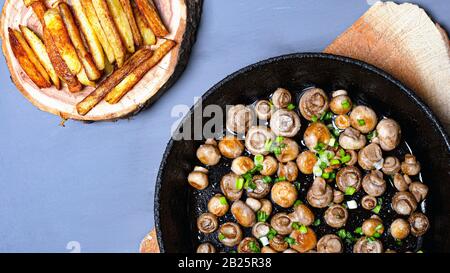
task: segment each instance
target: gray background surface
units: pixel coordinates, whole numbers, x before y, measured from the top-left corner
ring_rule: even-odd
[[[65,128],[58,126],[60,118],[38,110],[20,94],[10,80],[5,60],[1,57],[0,72],[1,77],[0,106],[0,252],[68,252],[72,245],[80,246],[82,252],[136,252],[141,239],[153,226],[153,203],[154,185],[161,157],[170,136],[171,125],[179,118],[170,116],[173,106],[183,104],[190,107],[194,102],[194,97],[200,96],[216,83],[229,74],[249,64],[271,57],[288,53],[321,51],[370,7],[371,0],[231,0],[205,0],[203,16],[198,38],[188,68],[176,85],[148,110],[129,120],[88,124],[71,121],[67,122]],[[450,29],[450,2],[446,0],[415,1],[427,10],[435,20]]]

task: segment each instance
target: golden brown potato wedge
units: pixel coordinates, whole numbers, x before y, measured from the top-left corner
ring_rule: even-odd
[[[50,81],[50,78],[47,72],[44,67],[39,60],[32,49],[28,44],[21,32],[18,30],[13,30],[13,32],[16,38],[21,45],[21,46],[25,51],[29,59],[44,78],[48,81]]]
[[[72,9],[74,13],[77,22],[80,28],[82,33],[84,34],[85,40],[89,48],[91,54],[96,65],[98,70],[103,70],[105,67],[105,55],[101,44],[99,39],[96,34],[94,29],[88,19],[85,10],[81,4],[80,0],[72,0]]]
[[[113,104],[117,103],[146,75],[149,70],[159,63],[166,54],[170,52],[173,47],[177,44],[171,40],[167,40],[157,48],[154,52],[151,58],[145,61],[124,78],[121,82],[112,89],[110,93],[108,93],[105,99],[108,103]]]
[[[47,50],[47,52],[54,67],[59,77],[68,85],[69,91],[73,93],[81,91],[83,87],[74,74],[72,74],[67,65],[64,61],[60,55],[56,46],[49,31],[44,27],[43,31],[44,35],[43,36],[43,40]]]
[[[35,67],[34,63],[31,61],[27,52],[23,47],[23,45],[17,38],[18,35],[21,35],[20,32],[14,30],[8,27],[9,39],[10,45],[12,50],[20,65],[24,71],[35,84],[40,88],[47,88],[51,87],[51,83],[47,79],[43,77],[39,70]]]
[[[90,80],[87,74],[85,69],[83,67],[81,71],[81,72],[77,74],[77,77],[81,84],[85,85],[86,86],[90,86],[95,87],[96,85],[96,83],[95,82]]]
[[[118,67],[122,66],[125,60],[126,55],[126,50],[124,46],[119,33],[117,29],[113,20],[107,4],[105,0],[91,0],[94,7],[103,29],[107,35],[108,40],[113,49],[116,62]]]
[[[95,32],[102,46],[107,58],[110,63],[115,63],[115,58],[114,51],[101,24],[93,5],[92,0],[81,0],[81,2],[83,8],[89,21]],[[80,0],[72,0],[72,4],[75,8],[75,4]]]
[[[25,39],[30,46],[50,77],[51,80],[57,89],[61,89],[61,83],[59,78],[47,53],[46,48],[42,40],[31,30],[27,26],[20,25],[20,29]]]
[[[141,35],[134,16],[130,0],[120,0],[120,4],[121,3],[130,25],[133,37],[134,42],[137,47],[140,47],[142,44],[142,37]]]
[[[127,61],[122,67],[118,69],[105,80],[90,94],[80,102],[76,105],[77,112],[81,115],[85,115],[95,107],[105,96],[131,72],[139,66],[144,62],[151,58],[152,54],[152,51],[150,47],[143,47],[130,57]]]
[[[122,5],[119,0],[106,0],[108,6],[118,31],[123,42],[126,48],[129,53],[134,53],[135,49],[133,35],[129,22]]]
[[[152,45],[156,44],[156,37],[150,27],[146,19],[142,14],[137,7],[134,2],[132,6],[136,21],[140,32],[143,39],[143,44],[146,45]]]
[[[136,3],[139,9],[147,20],[154,34],[158,37],[163,37],[170,33],[168,31],[167,29],[162,21],[154,4],[152,0],[135,0]]]
[[[51,35],[54,42],[57,48],[59,53],[73,74],[77,74],[82,70],[82,65],[79,59],[76,51],[70,39],[69,34],[66,28],[63,20],[58,10],[54,8],[46,10],[44,17],[45,26]]]
[[[70,38],[76,50],[78,56],[82,64],[84,69],[84,73],[90,81],[94,81],[98,80],[101,76],[101,72],[97,68],[92,56],[87,50],[80,32],[68,4],[64,2],[59,2],[58,5],[59,9],[67,30]]]

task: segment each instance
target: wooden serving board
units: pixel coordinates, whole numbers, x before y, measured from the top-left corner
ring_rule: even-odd
[[[398,5],[392,2],[378,2],[373,6],[346,31],[342,34],[330,45],[326,48],[324,52],[355,58],[372,64],[385,70],[417,92],[440,118],[449,133],[450,131],[450,49],[448,37],[443,29],[434,23],[422,9],[416,5],[408,4]],[[140,247],[141,253],[159,253],[159,249],[155,230],[152,230],[143,240]]]
[[[60,91],[53,87],[45,89],[39,89],[28,77],[24,72],[13,55],[8,36],[8,27],[17,28],[21,24],[29,27],[40,35],[42,34],[42,26],[31,8],[26,8],[22,0],[6,0],[2,11],[0,32],[2,39],[2,49],[13,81],[22,94],[31,102],[41,110],[60,116],[65,119],[90,121],[113,120],[130,116],[135,114],[153,102],[176,81],[183,71],[187,64],[191,49],[195,41],[195,37],[201,14],[202,0],[154,0],[162,18],[170,32],[166,38],[177,41],[177,46],[156,66],[117,104],[111,105],[104,101],[100,103],[85,116],[79,115],[74,106],[94,89],[88,86],[79,93],[70,93],[65,85]],[[46,1],[49,6],[57,0]]]

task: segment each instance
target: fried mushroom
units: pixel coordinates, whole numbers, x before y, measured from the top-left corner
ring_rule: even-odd
[[[263,155],[267,155],[270,151],[266,149],[266,143],[274,141],[275,137],[274,133],[268,128],[264,126],[252,126],[248,131],[245,140],[245,147],[254,155],[262,154]]]
[[[375,143],[371,143],[359,151],[358,156],[358,164],[365,170],[381,169],[382,167],[383,161],[382,152],[380,146]]]
[[[290,219],[294,222],[296,222],[301,225],[308,226],[312,225],[314,222],[315,218],[314,214],[308,206],[304,204],[300,204],[296,206],[295,207],[293,212],[289,214]]]
[[[412,182],[409,186],[409,191],[413,194],[416,199],[417,202],[419,202],[423,201],[426,197],[428,192],[428,186],[422,183],[423,182]]]
[[[357,191],[360,189],[361,185],[361,177],[362,175],[360,171],[357,167],[353,166],[347,166],[343,168],[342,168],[337,172],[336,177],[336,184],[338,187],[342,192],[346,192],[347,188],[351,187],[355,189]]]
[[[209,213],[203,213],[202,216],[201,214],[197,220],[197,229],[203,233],[208,234],[214,232],[218,227],[218,222],[217,218],[214,214],[207,212]]]
[[[222,192],[226,197],[228,199],[232,201],[235,201],[240,199],[243,191],[242,188],[237,188],[237,183],[236,183],[238,179],[242,179],[241,177],[232,172],[230,172],[222,177],[220,184],[220,187]]]
[[[272,214],[272,202],[266,199],[261,199],[260,202],[261,202],[261,206],[260,211],[265,213],[268,217],[269,216]]]
[[[260,253],[261,250],[258,241],[254,238],[250,237],[246,237],[240,242],[237,248],[237,252],[240,253]]]
[[[255,113],[251,108],[241,104],[233,106],[229,108],[227,114],[226,127],[229,131],[240,134],[245,133],[249,127],[253,125],[255,121]]]
[[[400,173],[396,173],[393,177],[393,181],[395,188],[399,191],[407,191],[412,181],[411,180],[408,175],[401,175]]]
[[[283,88],[278,88],[273,94],[271,98],[273,105],[277,108],[285,108],[292,102],[292,98],[291,93],[287,90]]]
[[[381,120],[376,127],[376,133],[377,131],[376,139],[372,140],[378,142],[381,148],[385,151],[390,151],[394,149],[399,145],[401,137],[401,130],[399,124],[392,119],[386,118]]]
[[[422,213],[418,212],[414,212],[408,219],[409,223],[411,227],[411,232],[414,236],[419,237],[425,234],[429,228],[429,221],[426,215]]]
[[[292,182],[296,180],[298,176],[298,169],[296,163],[295,163],[292,161],[291,161],[284,164],[283,163],[279,163],[279,165],[277,173],[278,177],[283,177],[288,181]]]
[[[409,192],[407,192],[401,191],[403,192],[398,192],[393,196],[392,201],[392,207],[398,214],[403,215],[409,215],[415,211],[417,207],[417,202],[414,196],[414,195]]]
[[[270,225],[264,222],[257,222],[252,228],[252,234],[254,237],[260,239],[258,238],[266,237],[270,230]]]
[[[242,142],[236,136],[228,135],[223,138],[223,139],[219,141],[218,147],[221,154],[227,158],[233,159],[236,158],[242,154],[245,148]]]
[[[292,221],[289,216],[285,213],[281,212],[276,214],[271,218],[270,224],[274,230],[276,230],[278,234],[282,235],[286,235],[291,233],[292,231]]]
[[[421,167],[419,162],[416,160],[415,156],[411,155],[412,154],[407,154],[406,156],[405,154],[404,162],[401,163],[401,169],[403,173],[408,175],[411,176],[417,175],[420,171]]]
[[[313,169],[318,159],[317,158],[314,152],[307,150],[309,151],[304,151],[298,156],[296,160],[297,166],[301,173],[306,174],[311,174],[313,173]]]
[[[391,223],[390,229],[390,233],[393,238],[397,240],[402,240],[406,238],[410,233],[410,224],[405,220],[401,218],[398,218]]]
[[[265,100],[259,100],[255,105],[255,111],[258,118],[262,120],[269,120],[271,116],[272,112],[272,107],[269,101]]]
[[[256,222],[256,218],[255,213],[247,204],[240,200],[238,200],[233,203],[231,207],[231,212],[234,217],[239,224],[244,227],[252,227]]]
[[[293,140],[289,138],[283,138],[282,142],[278,144],[284,148],[281,148],[281,153],[277,155],[276,154],[276,158],[281,162],[284,163],[295,160],[298,157],[299,153],[299,146],[296,141]]]
[[[383,165],[382,170],[384,174],[389,175],[394,175],[398,173],[400,169],[400,163],[399,159],[393,156],[388,156],[390,157],[386,157],[383,163]]]
[[[299,108],[301,113],[304,118],[310,121],[312,120],[314,116],[317,118],[319,117],[328,110],[328,97],[326,93],[322,89],[318,88],[311,88],[303,93],[299,102]]]
[[[312,228],[306,227],[306,232],[298,230],[293,230],[289,237],[293,238],[295,241],[295,243],[290,245],[293,249],[301,253],[304,253],[313,250],[316,246],[317,242],[317,238],[315,233]]]
[[[269,183],[264,182],[264,176],[260,175],[257,175],[253,176],[252,181],[256,187],[250,191],[250,190],[247,189],[247,195],[252,198],[260,199],[263,198],[269,194],[271,188],[271,184]]]
[[[327,207],[332,201],[333,199],[333,191],[332,189],[323,178],[319,177],[316,177],[312,185],[309,189],[307,193],[307,200],[308,202],[312,207],[321,208]]]
[[[260,172],[261,175],[270,176],[274,175],[277,172],[278,168],[278,162],[274,157],[267,155],[266,157],[265,155],[262,165],[263,167],[261,171]]]
[[[366,137],[359,131],[353,128],[349,127],[342,132],[339,137],[339,145],[343,148],[347,150],[358,150],[362,148],[366,145]]]
[[[229,205],[225,197],[221,194],[215,194],[209,201],[207,206],[209,212],[217,216],[218,217],[224,216],[227,212],[229,208]]]
[[[278,136],[289,137],[293,137],[297,134],[300,129],[301,125],[299,116],[293,111],[282,109],[278,109],[272,116],[270,122],[270,126],[273,132]]]
[[[369,195],[365,195],[361,200],[361,205],[364,209],[369,210],[373,210],[377,205],[377,199],[374,197]]]
[[[306,130],[305,131],[303,139],[305,144],[308,148],[309,150],[314,151],[316,147],[319,143],[322,144],[328,144],[332,136],[327,126],[324,124],[320,122],[315,122],[311,124],[310,124]]]
[[[231,169],[235,174],[240,175],[246,174],[246,173],[254,168],[254,161],[250,158],[246,156],[239,156],[233,160],[231,165]]]
[[[196,153],[197,157],[201,163],[211,166],[215,165],[220,161],[221,155],[219,150],[216,145],[208,144],[203,144],[198,148]]]
[[[362,181],[362,186],[365,192],[370,195],[376,197],[377,197],[383,194],[386,190],[387,184],[386,186],[386,181],[384,180],[382,172],[375,170],[373,170],[365,176]]]
[[[369,237],[373,237],[374,235],[378,233],[380,235],[384,233],[384,227],[383,223],[380,218],[376,217],[372,217],[370,218],[365,220],[362,225],[362,230],[363,234]]]
[[[317,246],[317,252],[322,253],[342,253],[344,248],[341,239],[337,236],[333,234],[328,234],[326,235],[325,235],[318,241]]]
[[[201,190],[205,189],[209,184],[208,179],[208,177],[206,173],[202,171],[194,171],[190,173],[189,174],[187,179],[189,184],[196,189]]]
[[[361,106],[356,106],[352,111],[350,115],[351,126],[356,129],[365,134],[368,133],[374,129],[377,124],[377,116],[375,112],[370,108],[369,107],[360,105]]]
[[[352,108],[352,102],[349,96],[348,95],[347,91],[343,90],[337,90],[332,93],[332,98],[329,105],[332,112],[339,115],[343,115],[348,113]]]
[[[283,182],[278,182],[273,185],[271,191],[271,197],[273,201],[273,202],[282,207],[285,208],[291,207],[297,199],[297,195],[298,195],[297,191],[295,187],[292,183],[285,181],[281,181]]]
[[[327,209],[324,214],[324,219],[326,223],[330,226],[334,228],[338,228],[343,227],[346,223],[348,218],[348,214],[347,209],[343,207],[344,206],[338,204],[334,204]]]
[[[341,191],[337,190],[333,190],[333,203],[338,204],[342,203],[344,200],[344,193]]]
[[[278,252],[281,252],[286,250],[289,246],[289,244],[285,241],[284,236],[278,234],[268,241],[271,248]]]
[[[216,253],[216,249],[215,248],[211,243],[207,242],[208,243],[203,243],[198,246],[196,252],[197,253]]]
[[[383,253],[383,246],[381,242],[381,241],[363,236],[359,239],[358,239],[353,248],[353,252],[356,253]]]

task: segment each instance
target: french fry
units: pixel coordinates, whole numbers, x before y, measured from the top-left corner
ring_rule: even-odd
[[[120,4],[121,3],[130,25],[133,37],[134,43],[139,48],[142,44],[142,37],[141,35],[134,16],[130,0],[120,0]]]
[[[50,78],[48,74],[43,65],[42,65],[37,57],[34,52],[28,44],[21,32],[18,30],[13,30],[13,32],[17,40],[21,45],[21,46],[27,55],[29,60],[32,62],[35,67],[39,72],[46,80],[46,81],[50,81]]]
[[[81,1],[82,6],[90,23],[94,30],[102,46],[106,56],[110,63],[116,62],[115,61],[114,51],[101,24],[93,5],[92,0],[81,0]],[[79,0],[72,1],[72,4],[75,8],[75,2],[76,4]]]
[[[159,63],[166,54],[171,51],[171,49],[177,44],[171,40],[167,40],[157,48],[151,58],[147,60],[135,69],[129,74],[117,85],[107,95],[105,100],[111,104],[116,104],[146,75],[149,70]]]
[[[122,66],[125,60],[125,56],[126,50],[123,44],[119,33],[117,29],[113,20],[107,4],[105,0],[91,0],[94,7],[103,29],[107,35],[108,40],[113,49],[115,58],[118,67]]]
[[[124,44],[126,48],[129,53],[134,53],[135,49],[132,30],[127,17],[121,4],[119,0],[106,0],[108,6],[118,31]]]
[[[68,67],[73,74],[77,74],[82,70],[82,65],[79,59],[76,51],[71,41],[63,20],[57,9],[53,8],[47,10],[44,16],[45,26],[51,35],[54,42],[58,51],[62,58],[66,63]]]
[[[81,31],[84,35],[85,39],[98,70],[103,70],[105,66],[105,55],[100,41],[93,27],[89,21],[86,14],[85,10],[81,4],[80,0],[72,0],[72,9],[79,26],[80,26]]]
[[[105,96],[131,72],[147,60],[150,59],[153,53],[150,47],[143,47],[130,57],[126,63],[122,67],[118,69],[109,77],[105,80],[90,94],[77,104],[76,108],[78,113],[84,116],[96,106]]]
[[[44,14],[47,9],[44,2],[41,1],[43,0],[23,0],[24,3],[26,7],[31,7],[38,18],[43,25],[44,23]]]
[[[146,19],[142,14],[137,7],[134,2],[132,6],[136,21],[140,32],[143,39],[143,44],[146,45],[152,45],[156,44],[156,37],[150,27]]]
[[[85,69],[83,67],[81,71],[81,72],[77,74],[77,77],[80,83],[86,86],[90,86],[95,87],[96,85],[96,83],[95,82],[90,80]]]
[[[53,83],[57,89],[61,89],[61,83],[59,78],[47,53],[46,48],[42,40],[31,30],[27,26],[19,25],[20,29],[25,39],[30,46],[50,77]]]
[[[43,77],[39,70],[36,68],[34,64],[30,59],[26,51],[23,47],[23,45],[17,38],[18,35],[21,35],[20,32],[14,30],[8,27],[9,40],[11,48],[20,65],[24,71],[35,84],[40,88],[47,88],[51,87],[51,83],[47,79]]]
[[[73,93],[81,91],[83,87],[74,74],[72,74],[67,65],[61,57],[49,31],[44,26],[43,33],[44,33],[43,38],[44,43],[46,47],[49,57],[59,77],[68,85],[69,91]]]
[[[59,7],[61,14],[62,18],[64,22],[70,38],[76,50],[78,56],[84,68],[84,73],[90,81],[95,81],[101,77],[101,73],[98,69],[93,59],[91,54],[87,51],[82,37],[77,25],[75,21],[69,6],[66,2],[59,2]]]
[[[135,0],[136,3],[139,9],[147,20],[154,34],[158,37],[163,37],[169,34],[169,33],[161,19],[155,6],[152,0]]]

